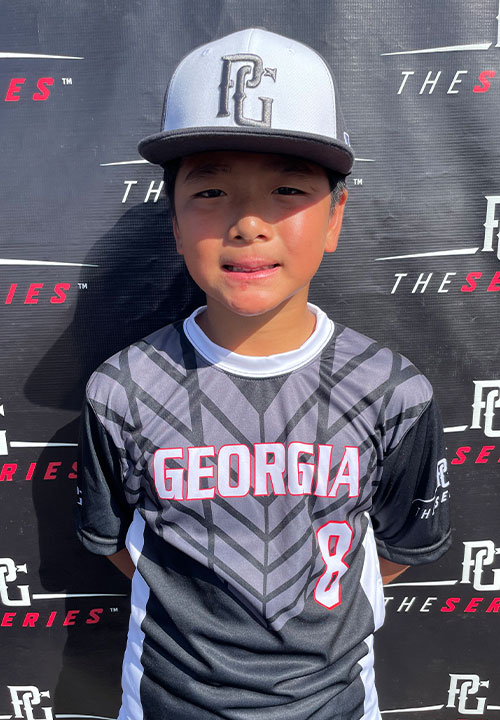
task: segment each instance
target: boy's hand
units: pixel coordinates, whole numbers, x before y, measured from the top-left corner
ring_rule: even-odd
[[[127,549],[123,547],[123,549],[116,553],[108,556],[108,559],[124,574],[131,580],[135,570],[134,564]]]
[[[383,582],[384,585],[388,584],[405,571],[409,566],[395,563],[379,556],[379,560],[380,570]]]

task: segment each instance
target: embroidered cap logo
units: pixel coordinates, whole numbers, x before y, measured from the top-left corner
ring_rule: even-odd
[[[234,104],[234,120],[237,125],[257,127],[271,127],[272,106],[273,98],[258,96],[262,103],[262,112],[261,119],[245,118],[243,105],[247,96],[245,90],[249,88],[256,88],[260,83],[263,76],[270,77],[275,83],[277,68],[265,68],[261,57],[254,54],[233,54],[226,55],[221,58],[223,64],[222,68],[221,81],[219,88],[220,92],[218,117],[230,117],[229,106],[229,90],[235,86],[233,98]],[[245,63],[238,70],[236,74],[236,83],[231,79],[231,75],[233,63]]]

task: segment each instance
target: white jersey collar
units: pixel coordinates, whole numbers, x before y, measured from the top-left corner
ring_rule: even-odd
[[[316,316],[316,325],[312,334],[303,345],[294,350],[269,356],[250,356],[238,354],[220,346],[211,341],[195,321],[195,317],[206,309],[205,305],[196,310],[185,320],[183,325],[186,336],[200,355],[211,364],[227,372],[241,376],[250,377],[269,377],[281,375],[298,369],[309,363],[326,345],[334,333],[334,324],[321,309],[308,302],[308,307]]]

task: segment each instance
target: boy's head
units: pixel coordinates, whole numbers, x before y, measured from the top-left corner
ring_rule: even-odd
[[[231,150],[196,153],[183,158],[177,173],[174,192],[176,213],[173,219],[173,227],[178,251],[182,254],[191,277],[205,291],[209,308],[218,308],[240,316],[261,316],[272,310],[284,307],[293,298],[293,307],[306,308],[309,285],[321,262],[324,252],[334,252],[341,226],[346,194],[342,197],[332,210],[330,185],[325,168],[307,160],[284,154],[258,153]]]
[[[241,315],[262,314],[292,296],[307,298],[307,290],[324,251],[335,251],[345,202],[345,177],[351,170],[354,158],[344,126],[334,79],[324,60],[315,51],[290,39],[259,29],[239,31],[193,51],[178,65],[167,91],[161,133],[142,140],[138,149],[145,158],[164,167],[165,189],[171,206],[178,250],[184,255],[190,274],[211,300]]]

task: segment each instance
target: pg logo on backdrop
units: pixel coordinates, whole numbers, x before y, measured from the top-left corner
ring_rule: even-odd
[[[481,690],[489,687],[489,680],[481,680],[477,674],[450,674],[450,681],[447,708],[457,708],[459,713],[471,715],[480,715],[484,712],[487,698],[478,694]]]
[[[471,429],[483,429],[486,437],[500,437],[500,421],[498,428],[494,427],[494,419],[497,412],[500,418],[500,380],[474,380],[475,390],[473,404],[473,413]]]
[[[0,558],[0,601],[7,606],[29,606],[31,602],[28,585],[18,584],[18,573],[27,573],[27,564],[18,565],[10,558]]]
[[[24,686],[8,686],[11,696],[11,700],[14,712],[9,718],[28,720],[53,720],[53,715],[52,708],[42,703],[42,699],[46,699],[50,698],[50,691],[45,691],[41,692],[36,686]],[[35,716],[35,707],[37,713]]]
[[[269,77],[275,82],[277,69],[264,67],[262,58],[254,53],[226,55],[222,57],[222,70],[220,86],[219,109],[217,117],[229,117],[229,91],[234,87],[234,93],[232,97],[234,104],[234,123],[241,126],[271,127],[272,107],[273,99],[268,97],[258,97],[262,104],[262,111],[261,118],[255,119],[249,118],[244,115],[244,102],[247,96],[246,89],[252,90],[260,85],[263,76]],[[245,63],[237,69],[235,81],[231,77],[234,63]]]
[[[480,591],[484,590],[495,591],[500,590],[500,557],[500,548],[496,548],[492,540],[484,540],[480,541],[464,542],[464,559],[462,565],[463,569],[461,581],[462,584],[469,584],[472,582],[474,588]],[[496,563],[496,568],[490,567]]]
[[[497,206],[500,206],[500,197],[499,195],[493,195],[489,196],[485,196],[487,203],[486,217],[484,225],[485,229],[483,251],[494,251],[494,230],[499,228],[499,220],[497,216],[497,212],[500,212],[500,207],[497,210]],[[500,260],[500,231],[496,232],[497,246],[497,256]]]

